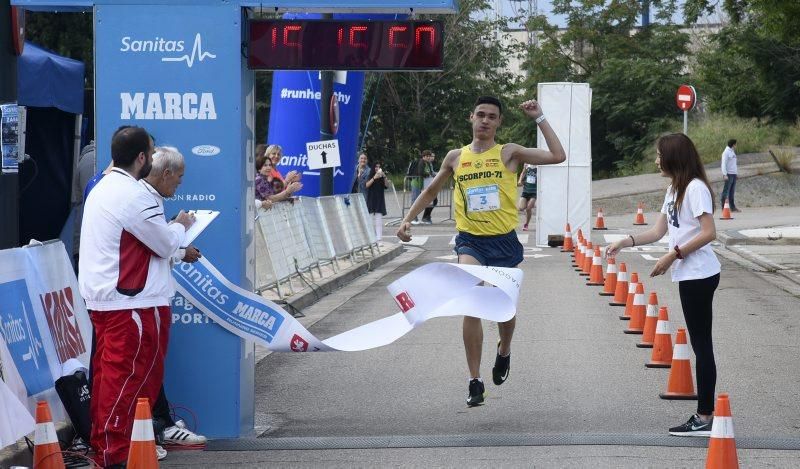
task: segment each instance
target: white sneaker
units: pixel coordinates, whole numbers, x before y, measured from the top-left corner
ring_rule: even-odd
[[[156,450],[157,460],[161,461],[161,460],[165,459],[168,453],[167,452],[162,446],[158,445],[155,446]]]
[[[205,444],[207,440],[205,436],[199,435],[186,428],[186,426],[183,420],[179,420],[175,422],[175,426],[169,427],[164,430],[164,440],[165,444],[178,445],[196,445]]]
[[[416,220],[416,219],[411,222],[412,225],[419,225],[420,223],[420,221]]]

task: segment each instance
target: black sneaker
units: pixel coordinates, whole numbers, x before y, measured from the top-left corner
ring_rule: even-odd
[[[472,407],[481,405],[484,401],[485,395],[485,388],[483,382],[476,378],[469,381],[469,394],[467,400],[466,400],[468,407]]]
[[[711,433],[713,418],[707,422],[703,422],[697,414],[693,414],[687,422],[679,426],[670,428],[669,433],[675,436],[688,436],[709,437]]]
[[[499,349],[500,341],[498,341],[498,350],[494,366],[492,370],[493,381],[495,385],[502,385],[507,379],[509,375],[510,365],[510,353],[508,356],[504,357],[499,354]]]

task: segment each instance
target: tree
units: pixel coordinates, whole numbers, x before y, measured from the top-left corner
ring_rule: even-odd
[[[662,119],[675,114],[673,99],[675,90],[684,78],[684,57],[687,53],[688,36],[668,22],[675,8],[670,1],[652,1],[657,8],[656,19],[667,24],[654,24],[647,28],[636,28],[641,6],[639,0],[616,0],[612,2],[553,0],[553,12],[568,17],[568,27],[560,31],[543,16],[533,17],[531,27],[541,32],[539,46],[530,48],[525,66],[529,74],[524,86],[531,88],[538,82],[549,81],[589,82],[593,91],[591,123],[593,166],[594,173],[605,173],[638,160],[644,148],[651,144],[651,135]]]
[[[369,73],[367,77],[362,129],[368,124],[365,147],[369,155],[383,159],[386,166],[393,171],[405,171],[409,161],[418,157],[420,149],[430,148],[440,153],[472,141],[467,119],[478,95],[496,95],[509,104],[515,88],[515,78],[503,68],[511,48],[495,39],[496,32],[505,24],[483,17],[490,4],[487,0],[463,0],[456,15],[432,16],[445,22],[444,68],[441,72],[383,73]],[[512,123],[517,116],[514,112],[505,112],[506,123]]]
[[[723,5],[731,21],[714,39],[714,44],[700,55],[698,62],[698,75],[705,88],[710,110],[730,112],[743,117],[771,117],[786,120],[794,120],[800,113],[800,37],[797,33],[797,26],[800,21],[800,2],[776,0],[726,0]],[[708,0],[688,0],[684,9],[688,17],[695,17],[714,8],[717,4]]]

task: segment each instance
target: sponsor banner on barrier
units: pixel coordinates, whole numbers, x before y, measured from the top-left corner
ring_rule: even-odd
[[[180,296],[231,333],[248,340],[253,340],[273,351],[280,352],[358,351],[390,344],[427,320],[436,317],[465,315],[498,322],[508,321],[514,316],[523,275],[521,269],[438,263],[427,264],[403,276],[386,287],[402,311],[393,315],[364,325],[324,340],[315,337],[287,312],[275,303],[232,284],[215,269],[206,256],[193,264],[179,263],[173,270]]]
[[[77,280],[63,243],[58,241],[39,245],[0,251],[0,331],[4,344],[2,355],[4,380],[15,395],[33,414],[37,400],[48,400],[56,420],[64,418],[64,412],[54,388],[54,381],[79,369],[88,367],[92,329],[85,304],[78,294]]]

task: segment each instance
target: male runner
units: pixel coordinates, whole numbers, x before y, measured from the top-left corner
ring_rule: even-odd
[[[565,161],[566,156],[560,141],[545,118],[537,101],[531,99],[519,105],[525,115],[536,121],[545,138],[549,151],[535,148],[528,148],[513,143],[502,145],[495,142],[496,132],[502,121],[502,104],[496,97],[485,96],[478,98],[469,118],[472,124],[473,140],[469,145],[449,151],[432,183],[424,189],[406,214],[396,235],[403,241],[410,241],[411,221],[431,203],[449,176],[455,179],[454,195],[456,227],[458,231],[455,249],[459,263],[503,267],[516,267],[523,259],[523,248],[514,231],[519,221],[515,202],[518,166],[526,163],[536,165],[556,164]],[[467,405],[471,407],[483,404],[485,389],[480,373],[483,331],[480,319],[465,316],[463,322],[463,337],[470,376],[468,387]],[[511,341],[515,325],[515,317],[506,322],[498,324],[500,337],[495,364],[492,372],[494,384],[501,385],[507,379],[510,366]]]

